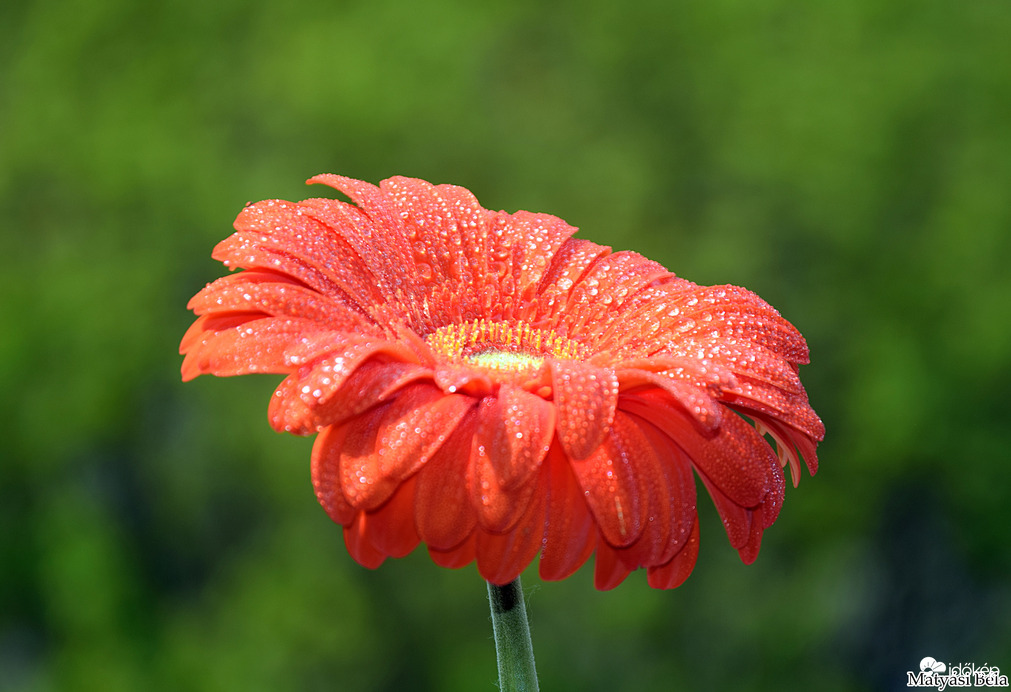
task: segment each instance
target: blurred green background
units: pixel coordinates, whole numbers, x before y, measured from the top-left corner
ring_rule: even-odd
[[[246,201],[327,194],[301,184],[314,173],[336,172],[375,182],[396,173],[467,186],[487,208],[554,212],[594,241],[644,253],[695,282],[744,284],[772,303],[808,337],[814,360],[801,373],[828,431],[819,474],[793,489],[754,566],[742,566],[705,498],[700,561],[688,583],[673,592],[652,591],[638,572],[612,593],[594,592],[591,566],[559,584],[524,576],[543,690],[899,690],[924,656],[1011,668],[1011,404],[1011,47],[1011,7],[1006,0],[799,2],[492,2],[377,0],[307,5],[229,0],[140,3],[121,0],[6,2],[0,10],[0,427],[0,690],[494,690],[495,666],[484,586],[474,569],[440,570],[421,551],[371,572],[356,566],[310,490],[309,440],[274,434],[265,421],[275,376],[179,382],[177,342],[190,322],[186,299],[224,271],[209,255]]]

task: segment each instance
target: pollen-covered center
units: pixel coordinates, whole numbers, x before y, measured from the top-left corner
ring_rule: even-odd
[[[543,357],[520,353],[491,349],[463,357],[469,362],[476,365],[497,370],[516,370],[532,368],[539,368],[543,361]]]
[[[535,372],[541,368],[545,358],[577,359],[584,355],[585,347],[549,330],[537,329],[524,322],[498,322],[481,319],[465,323],[447,325],[426,336],[426,341],[438,354],[451,360],[461,360],[471,365],[505,374],[517,374]]]

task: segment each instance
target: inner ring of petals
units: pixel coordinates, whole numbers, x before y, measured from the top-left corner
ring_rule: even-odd
[[[547,330],[534,328],[522,321],[509,322],[480,319],[464,323],[443,326],[427,336],[426,341],[438,354],[451,360],[461,360],[471,365],[502,372],[525,372],[539,370],[545,358],[577,359],[584,355],[586,350],[584,346]]]

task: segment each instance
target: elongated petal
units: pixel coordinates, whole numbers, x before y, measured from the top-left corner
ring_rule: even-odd
[[[562,317],[568,308],[573,286],[577,285],[584,273],[600,258],[610,254],[611,249],[582,239],[570,238],[559,247],[529,301],[519,307],[516,317],[537,325],[545,324],[560,325]]]
[[[661,375],[667,378],[678,380],[695,387],[706,393],[717,396],[726,389],[736,386],[736,378],[733,372],[725,365],[706,359],[699,359],[691,356],[667,354],[659,355],[631,357],[621,357],[613,366],[617,373],[639,370]],[[591,362],[606,361],[607,355],[591,357]]]
[[[770,480],[770,488],[769,492],[756,512],[761,514],[758,522],[762,529],[768,528],[777,519],[782,508],[785,495],[785,479],[782,466],[770,458],[769,476]]]
[[[753,514],[751,510],[738,504],[731,499],[714,483],[703,473],[698,473],[714,504],[723,522],[731,546],[737,549],[743,548],[747,543],[751,535]]]
[[[526,510],[517,523],[506,533],[495,533],[480,529],[477,534],[476,557],[479,572],[483,578],[494,584],[503,585],[516,579],[527,565],[536,557],[543,543],[546,494],[543,488],[538,488],[539,492],[533,493],[533,500],[527,503]]]
[[[395,558],[404,557],[414,550],[420,542],[414,523],[403,520],[404,516],[409,516],[413,512],[416,478],[412,477],[401,484],[387,501],[375,510],[362,512],[363,516],[359,525],[363,541],[367,541],[378,553]]]
[[[727,391],[723,398],[729,405],[768,414],[772,417],[807,434],[811,439],[820,440],[824,435],[824,427],[821,421],[811,408],[804,393],[791,394],[771,385],[741,377],[737,386]]]
[[[677,348],[684,354],[691,354],[695,361],[717,364],[734,373],[736,380],[746,379],[779,389],[790,395],[798,394],[804,391],[796,371],[796,364],[757,344],[733,337],[725,337],[716,329],[704,334],[684,337]]]
[[[678,378],[662,373],[655,373],[637,369],[619,370],[617,374],[620,385],[620,390],[624,396],[634,395],[636,390],[655,389],[664,392],[690,416],[704,434],[714,434],[722,421],[724,407],[704,389]]]
[[[738,550],[742,560],[749,565],[758,555],[762,533],[775,519],[782,505],[785,484],[780,465],[770,458],[769,469],[769,490],[761,503],[754,507],[742,507],[729,497],[701,471],[700,476],[714,502],[724,524],[731,545]]]
[[[552,360],[550,364],[552,375],[553,397],[558,413],[557,429],[559,438],[567,454],[574,460],[585,459],[598,448],[606,436],[613,421],[618,394],[618,379],[612,370],[574,361],[562,360]]]
[[[550,449],[546,463],[548,470],[548,498],[544,545],[539,565],[539,574],[543,580],[560,580],[569,576],[585,563],[595,547],[597,533],[581,487],[572,471],[568,459],[559,446],[555,445]]]
[[[370,267],[377,287],[388,301],[409,300],[431,277],[426,278],[425,268],[415,259],[409,230],[394,197],[380,187],[346,177],[331,175],[318,175],[308,182],[326,184],[347,194],[358,207],[340,206],[309,202],[318,216],[340,230],[349,243]]]
[[[316,323],[302,319],[265,317],[260,313],[224,313],[203,315],[196,320],[184,336],[180,349],[185,355],[182,367],[183,380],[188,381],[202,374],[229,376],[257,373],[289,373],[295,369],[288,355],[289,349],[307,336],[319,334]]]
[[[619,559],[632,570],[659,562],[667,549],[674,518],[671,512],[670,500],[673,491],[664,472],[656,449],[648,437],[644,435],[643,426],[630,416],[630,425],[638,434],[641,440],[637,447],[635,462],[635,472],[644,480],[640,484],[643,494],[640,501],[642,507],[643,525],[641,533],[633,542],[615,549]]]
[[[413,247],[415,262],[426,267],[425,276],[432,282],[451,282],[481,285],[486,276],[488,251],[486,245],[489,239],[486,226],[491,216],[467,189],[450,185],[435,185],[410,178],[396,177],[382,182],[380,188],[403,219],[407,235],[416,241]]]
[[[333,521],[344,526],[350,525],[358,511],[344,497],[340,482],[340,467],[339,462],[341,451],[348,427],[334,425],[323,429],[314,442],[311,460],[311,479],[318,501]]]
[[[447,568],[456,569],[463,567],[473,562],[476,558],[477,532],[471,534],[460,544],[444,550],[429,546],[428,551],[431,558],[437,565]]]
[[[553,292],[564,298],[562,305],[567,306],[574,287],[578,285],[589,269],[597,264],[599,260],[611,254],[611,249],[580,238],[569,238],[559,246],[547,270],[541,278],[538,294],[543,295]]]
[[[796,329],[780,315],[778,311],[752,292],[738,286],[723,285],[719,286],[689,286],[679,297],[683,309],[679,332],[688,336],[718,329],[725,338],[742,338],[753,342],[798,363],[808,362],[808,350],[804,339]]]
[[[368,523],[365,511],[359,511],[352,522],[344,527],[344,533],[345,544],[350,555],[361,565],[370,569],[375,569],[383,563],[387,555],[376,548],[368,538]]]
[[[457,427],[424,467],[419,471],[415,500],[414,515],[418,533],[431,550],[447,551],[461,544],[473,533],[477,520],[477,513],[471,501],[471,495],[466,481],[473,436],[477,421],[477,415],[472,406],[464,415]]]
[[[555,409],[550,403],[535,395],[513,386],[503,384],[497,397],[485,397],[479,407],[479,418],[471,449],[472,501],[478,511],[479,522],[486,531],[503,532],[509,529],[525,511],[534,490],[534,481],[554,434]]]
[[[448,393],[463,392],[475,396],[482,397],[494,391],[492,380],[487,373],[470,366],[457,363],[439,364],[434,373],[435,382],[442,390]]]
[[[647,525],[642,534],[635,543],[617,550],[619,556],[630,568],[666,563],[673,555],[682,549],[697,520],[695,483],[691,462],[680,448],[660,430],[642,418],[630,414],[629,419],[646,438],[653,453],[644,455],[641,459],[646,477],[651,479]]]
[[[288,317],[311,321],[319,331],[366,331],[374,329],[372,321],[360,310],[304,286],[285,275],[263,270],[247,270],[217,280],[206,287],[190,300],[187,307],[199,315],[213,313],[244,312],[261,312],[272,317]]]
[[[352,248],[333,230],[313,219],[304,207],[276,199],[247,206],[235,221],[237,232],[216,246],[212,255],[230,268],[261,269],[286,274],[308,287],[334,300],[356,308],[366,315],[379,295],[369,268],[358,259]]]
[[[754,428],[738,416],[728,415],[724,420],[718,436],[710,439],[684,434],[678,437],[678,444],[682,446],[698,470],[709,478],[734,502],[745,507],[756,507],[770,489],[769,467],[775,463],[775,454]]]
[[[804,461],[812,475],[817,472],[818,462],[815,439],[812,438],[797,430],[782,424],[765,414],[758,414],[749,411],[760,431],[768,430],[777,442],[781,465],[790,465],[794,488],[798,486],[800,477],[800,459]]]
[[[664,408],[651,404],[649,395],[644,394],[623,400],[622,406],[649,421],[662,430],[683,449],[695,468],[738,505],[744,507],[756,507],[768,493],[770,481],[768,475],[769,464],[777,458],[771,448],[752,426],[735,414],[725,415],[718,434],[714,436],[703,436],[685,415],[673,409],[673,415],[664,416]]]
[[[621,584],[633,570],[619,558],[618,553],[606,539],[600,536],[597,541],[594,571],[594,585],[597,590],[611,590]]]
[[[306,364],[301,366],[278,386],[271,401],[268,413],[271,424],[276,430],[302,434],[310,434],[320,427],[331,424],[347,406],[347,402],[335,398],[342,386],[361,364],[370,358],[383,357],[391,360],[411,362],[415,357],[411,351],[397,343],[350,336],[339,338],[335,336],[329,342],[326,355],[319,355]],[[297,357],[300,362],[310,357],[298,353]],[[293,358],[290,348],[287,353],[289,361]]]
[[[508,303],[515,306],[520,298],[528,301],[535,293],[537,286],[548,269],[549,260],[576,230],[559,218],[546,214],[520,211],[513,214],[498,212],[492,216],[488,229],[489,274],[498,278],[500,291],[509,297]]]
[[[333,217],[325,217],[317,213],[312,202],[294,204],[276,199],[247,206],[236,219],[235,227],[238,232],[234,238],[241,239],[246,247],[258,247],[271,252],[273,257],[282,258],[287,257],[298,258],[327,278],[327,285],[339,287],[341,293],[366,307],[381,297],[376,286],[376,280],[367,262],[362,262],[363,256],[348,241],[343,224],[332,224]],[[354,207],[335,200],[326,200],[327,205],[362,216]],[[283,260],[281,265],[271,262],[275,269],[286,270]],[[336,257],[343,261],[332,261]],[[221,252],[226,246],[219,246]]]
[[[639,468],[637,459],[651,453],[649,442],[635,424],[619,411],[604,443],[585,460],[571,460],[572,468],[585,494],[587,503],[603,536],[612,546],[619,547],[630,545],[640,536],[648,518],[646,514],[650,485],[661,481],[648,476],[652,468]]]
[[[366,510],[374,509],[387,500],[399,484],[425,464],[444,442],[471,406],[469,398],[462,396],[445,396],[432,385],[415,384],[406,389],[389,404],[382,405],[346,423],[348,429],[340,456],[340,477],[343,494],[351,505]]]
[[[647,571],[648,575],[648,582],[651,587],[659,589],[672,589],[681,585],[691,573],[697,560],[699,545],[699,528],[697,520],[693,526],[691,534],[682,549],[677,553],[666,563],[656,566],[650,566]]]
[[[597,348],[604,350],[628,338],[628,325],[622,322],[623,307],[628,303],[632,303],[637,294],[654,283],[671,276],[670,272],[660,265],[634,252],[622,251],[598,258],[573,288],[569,296],[569,304],[560,319],[570,333],[580,334],[583,339],[591,340]]]
[[[333,424],[338,424],[364,412],[380,403],[390,400],[409,384],[424,381],[431,381],[431,371],[422,366],[411,363],[391,362],[374,359],[363,362],[348,375],[336,392],[325,404],[321,404],[313,413],[313,418]]]

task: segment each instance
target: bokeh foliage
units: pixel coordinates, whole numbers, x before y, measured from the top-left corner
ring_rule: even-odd
[[[312,174],[334,171],[375,182],[397,173],[468,186],[487,207],[557,213],[594,241],[643,252],[695,282],[744,284],[777,306],[810,340],[814,362],[801,373],[828,430],[820,473],[792,490],[755,566],[741,567],[706,500],[701,502],[703,537],[699,566],[676,592],[651,592],[640,573],[611,593],[595,593],[589,567],[564,582],[540,584],[533,569],[524,578],[544,690],[898,689],[923,656],[1011,667],[1011,494],[1009,486],[1011,355],[1011,7],[1006,0],[795,2],[491,2],[376,0],[307,5],[227,0],[137,3],[124,0],[46,0],[4,4],[0,12],[0,426],[0,690],[493,690],[494,657],[482,584],[474,569],[436,569],[422,551],[368,573],[347,557],[338,532],[315,503],[308,480],[309,441],[272,433],[264,421],[268,396],[278,377],[179,383],[177,343],[190,320],[185,300],[223,271],[208,255],[246,201],[326,194],[300,184]]]

